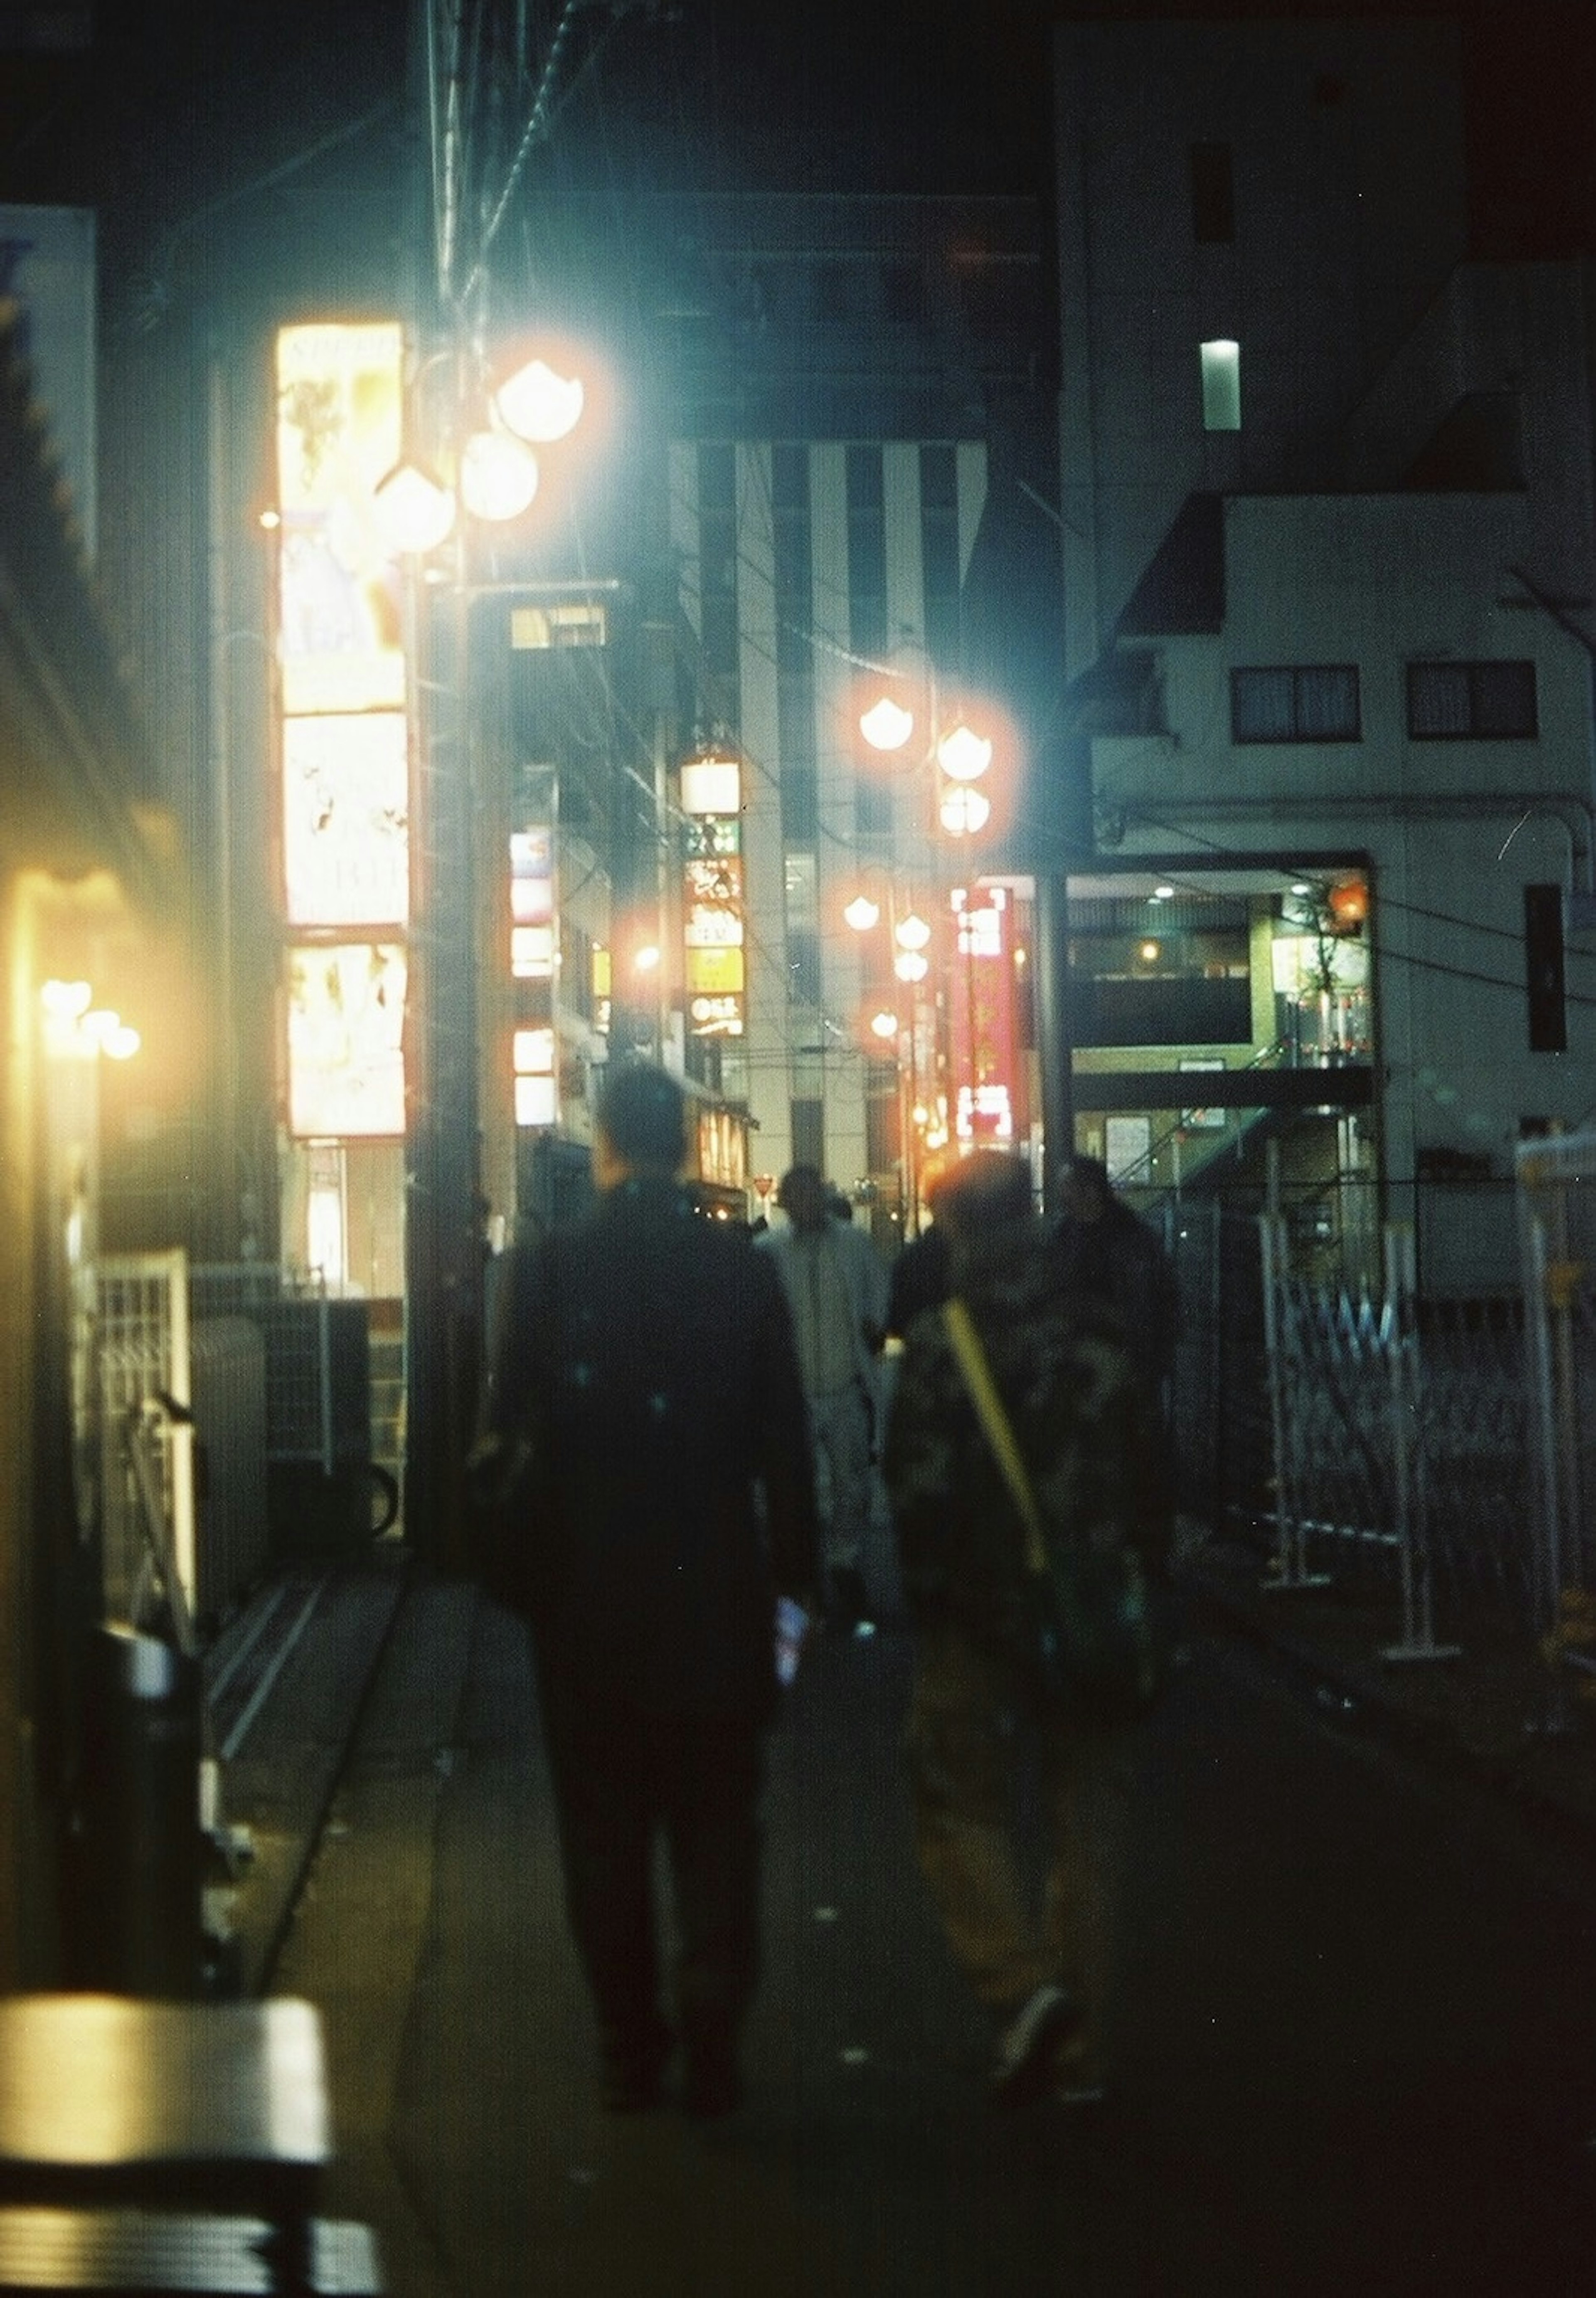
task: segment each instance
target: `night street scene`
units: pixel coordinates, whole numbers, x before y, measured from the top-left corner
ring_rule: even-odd
[[[1586,0],[1317,5],[695,0],[0,1],[0,2292],[385,2294],[425,2298],[1571,2298],[1596,2291],[1596,18]]]

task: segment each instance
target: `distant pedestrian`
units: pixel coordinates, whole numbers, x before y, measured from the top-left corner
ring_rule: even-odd
[[[1162,1407],[1173,1365],[1178,1323],[1178,1292],[1174,1269],[1163,1245],[1153,1230],[1115,1194],[1105,1165],[1096,1158],[1077,1153],[1068,1161],[1062,1176],[1060,1212],[1054,1234],[1054,1249],[1061,1282],[1109,1305],[1121,1320],[1124,1338],[1149,1396]]]
[[[1062,1178],[1060,1212],[1054,1229],[1053,1250],[1060,1284],[1104,1304],[1120,1322],[1121,1334],[1153,1409],[1149,1436],[1162,1513],[1173,1517],[1177,1490],[1172,1386],[1179,1319],[1178,1286],[1174,1267],[1159,1236],[1117,1195],[1103,1161],[1079,1153],[1069,1160]]]
[[[923,1316],[912,1327],[898,1372],[884,1457],[904,1590],[919,1644],[906,1744],[920,1860],[955,1956],[999,2029],[991,2080],[994,2100],[1011,2104],[1051,2090],[1078,2101],[1101,2095],[1100,2047],[1117,1872],[1134,1773],[1134,1730],[1084,1731],[1063,1719],[1034,1682],[1021,1632],[1024,1550],[1021,1526],[942,1318]],[[1147,1402],[1112,1322],[1088,1296],[1060,1289],[1023,1161],[980,1150],[945,1174],[935,1190],[936,1221],[948,1235],[954,1289],[970,1313],[1034,1486],[1077,1523],[1081,1538],[1126,1540],[1162,1570],[1164,1532],[1143,1490]],[[1046,1840],[1043,1905],[1034,1908],[1025,1889],[1021,1781],[1034,1765]]]
[[[676,1178],[684,1153],[683,1095],[666,1072],[639,1062],[616,1070],[600,1099],[593,1159],[597,1208],[575,1228],[550,1233],[516,1266],[496,1355],[489,1451],[527,1453],[499,1585],[530,1621],[543,1725],[560,1823],[568,1914],[599,2019],[606,2105],[624,2112],[657,2102],[676,2037],[665,2013],[653,1891],[654,1843],[663,1835],[674,1881],[674,2012],[685,2059],[684,2106],[701,2116],[730,2112],[741,2095],[738,2038],[757,1973],[758,1799],[764,1734],[775,1704],[773,1619],[777,1594],[815,1603],[815,1524],[805,1407],[788,1309],[772,1265],[739,1233],[698,1217]]]
[[[781,1178],[776,1201],[787,1221],[756,1242],[756,1252],[767,1256],[779,1274],[790,1309],[814,1444],[823,1561],[831,1612],[845,1623],[859,1626],[870,1619],[871,1602],[861,1563],[876,1492],[873,1467],[878,1409],[877,1361],[885,1333],[888,1279],[882,1261],[864,1232],[831,1216],[824,1181],[816,1167],[799,1162]]]

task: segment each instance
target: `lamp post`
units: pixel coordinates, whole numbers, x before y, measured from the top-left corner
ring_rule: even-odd
[[[854,683],[850,711],[869,755],[907,766],[924,781],[923,835],[929,859],[991,836],[998,826],[999,801],[1012,790],[1018,747],[1009,714],[989,697],[944,689],[934,675],[906,677],[894,669],[875,669]],[[930,970],[926,950],[932,930],[921,921],[921,938],[911,949],[901,944],[901,927],[894,913],[895,971],[905,980],[904,963],[917,963],[919,980]],[[919,1171],[908,1128],[905,1130],[906,1219],[918,1221]],[[918,1025],[913,1015],[908,1050],[911,1111],[918,1105]],[[973,1062],[973,1004],[967,994],[963,1009]],[[968,955],[967,920],[959,917],[959,949]],[[974,1107],[976,1080],[972,1073],[969,1087],[970,1107]],[[855,905],[845,915],[856,926]]]
[[[484,1221],[479,1095],[477,832],[472,730],[471,524],[501,525],[523,516],[536,496],[540,473],[534,449],[571,431],[583,412],[583,386],[540,355],[517,366],[495,389],[478,352],[457,344],[422,361],[411,381],[401,459],[375,489],[376,511],[412,576],[406,585],[406,651],[412,664],[409,808],[411,889],[404,1048],[406,1075],[404,1525],[408,1542],[435,1563],[460,1561],[465,1534],[462,1467],[474,1432],[483,1355]],[[448,370],[449,394],[429,403],[428,382]],[[429,412],[436,417],[437,446],[421,436]]]
[[[920,1095],[920,987],[930,971],[927,948],[932,938],[932,926],[914,909],[899,914],[897,885],[889,877],[887,890],[887,913],[894,978],[902,988],[907,1008],[906,1025],[895,1007],[880,1009],[870,1017],[870,1032],[884,1048],[890,1044],[897,1064],[900,1225],[906,1241],[918,1231],[920,1205],[921,1137],[924,1119]],[[847,905],[842,916],[851,930],[863,936],[881,922],[881,905],[862,891]]]

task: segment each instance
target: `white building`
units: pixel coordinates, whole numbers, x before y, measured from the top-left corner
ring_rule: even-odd
[[[1588,1119],[1596,1093],[1592,914],[1592,481],[1588,281],[1577,264],[1468,265],[1456,37],[1444,23],[1071,24],[1057,33],[1066,661],[1096,831],[1095,859],[1070,878],[1076,1139],[1107,1153],[1127,1179],[1162,1185],[1241,1171],[1255,1142],[1273,1135],[1308,1228],[1356,1265],[1381,1217],[1417,1220],[1426,1284],[1444,1290],[1510,1279],[1511,1230],[1500,1205],[1523,1132]],[[1531,1013],[1526,918],[1534,913],[1544,993]]]

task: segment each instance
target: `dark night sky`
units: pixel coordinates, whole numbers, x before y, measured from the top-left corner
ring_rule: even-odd
[[[1270,15],[1281,9],[1243,0],[1171,6],[1167,0],[1105,0],[1073,10],[1039,0],[664,0],[625,15],[559,119],[555,143],[536,163],[550,178],[621,192],[657,181],[720,189],[1050,190],[1048,29],[1060,15]],[[402,87],[408,0],[237,0],[203,10],[181,0],[101,0],[99,50],[89,62],[6,59],[0,70],[0,196],[114,201],[134,228],[149,228],[252,179]],[[1591,235],[1596,112],[1596,11],[1588,0],[1466,0],[1477,246],[1482,253],[1552,252]],[[374,168],[398,167],[397,116],[365,145]],[[1296,12],[1363,18],[1388,12],[1359,0]],[[559,0],[535,0],[552,24]]]

